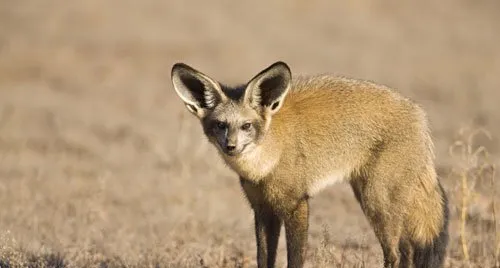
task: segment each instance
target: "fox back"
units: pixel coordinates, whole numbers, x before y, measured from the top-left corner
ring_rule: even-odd
[[[264,207],[281,221],[292,218],[300,204],[326,187],[337,182],[346,181],[350,183],[355,195],[381,243],[387,268],[409,265],[441,265],[447,241],[447,214],[446,197],[435,172],[433,146],[425,113],[418,105],[389,88],[372,82],[328,75],[292,77],[289,66],[282,62],[277,62],[259,73],[243,86],[227,87],[185,64],[175,64],[172,71],[173,86],[190,111],[200,119],[205,134],[211,143],[215,145],[227,164],[239,175],[246,194],[256,213]],[[289,255],[289,265],[294,262]]]

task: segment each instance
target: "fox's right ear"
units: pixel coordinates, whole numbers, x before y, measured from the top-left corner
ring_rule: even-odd
[[[290,69],[287,64],[281,61],[278,61],[262,71],[249,81],[246,88],[244,97],[245,101],[253,107],[260,110],[266,114],[271,115],[276,113],[280,109],[287,94],[291,86],[292,75]]]
[[[206,75],[183,63],[177,63],[173,65],[171,72],[171,78],[175,91],[184,102],[189,111],[198,117],[201,118],[205,117],[208,111],[212,109],[218,104],[227,100],[227,98],[221,89],[220,84]]]

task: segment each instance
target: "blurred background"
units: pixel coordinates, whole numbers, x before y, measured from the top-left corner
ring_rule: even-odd
[[[223,82],[243,83],[276,60],[286,61],[295,74],[331,73],[371,80],[393,87],[422,105],[428,113],[436,148],[438,171],[451,198],[452,217],[450,250],[447,266],[468,264],[484,267],[494,266],[500,247],[494,210],[495,190],[499,189],[493,165],[499,163],[500,108],[496,105],[500,99],[500,2],[494,0],[350,1],[303,0],[277,1],[170,1],[148,0],[26,1],[2,0],[0,6],[0,267],[39,263],[51,267],[255,267],[255,253],[252,213],[241,192],[236,175],[228,170],[205,139],[197,120],[189,114],[175,94],[170,81],[170,68],[176,62],[184,62]],[[347,185],[337,185],[324,191],[312,201],[309,267],[376,267],[381,265],[381,249]],[[282,236],[278,264],[284,268],[286,253]],[[454,143],[457,154],[451,155],[448,150]],[[470,192],[461,190],[465,181]],[[466,253],[460,236],[465,237]],[[467,139],[476,131],[475,139]]]

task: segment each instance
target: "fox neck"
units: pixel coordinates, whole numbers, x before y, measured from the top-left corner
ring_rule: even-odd
[[[273,132],[270,128],[264,135],[261,140],[254,145],[250,145],[251,147],[245,152],[236,156],[229,156],[225,154],[221,154],[226,163],[240,176],[246,179],[254,182],[258,182],[271,174],[278,164],[280,160],[282,149],[280,141],[274,138]]]

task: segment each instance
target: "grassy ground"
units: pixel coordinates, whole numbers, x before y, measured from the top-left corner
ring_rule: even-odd
[[[183,107],[170,85],[170,69],[173,63],[182,61],[228,83],[245,81],[276,60],[286,60],[296,73],[332,72],[376,81],[393,87],[422,104],[429,114],[436,146],[438,171],[451,199],[451,241],[446,267],[493,267],[498,264],[498,219],[500,183],[492,165],[499,164],[500,110],[497,104],[500,97],[500,39],[500,5],[494,0],[421,1],[409,3],[358,1],[254,1],[237,3],[230,1],[124,1],[112,0],[64,1],[60,0],[22,1],[0,0],[0,267],[255,267],[255,251],[251,211],[240,190],[236,176],[227,169],[203,137],[198,123]],[[381,267],[381,249],[347,185],[335,185],[312,200],[308,267]],[[278,263],[284,268],[286,255],[283,236],[280,243]],[[487,128],[491,137],[479,132],[470,143],[467,138],[473,130]],[[473,153],[482,145],[490,154]],[[469,262],[465,258],[461,236],[469,254]],[[469,130],[461,131],[462,126],[470,126]],[[448,151],[455,144],[454,155]]]

